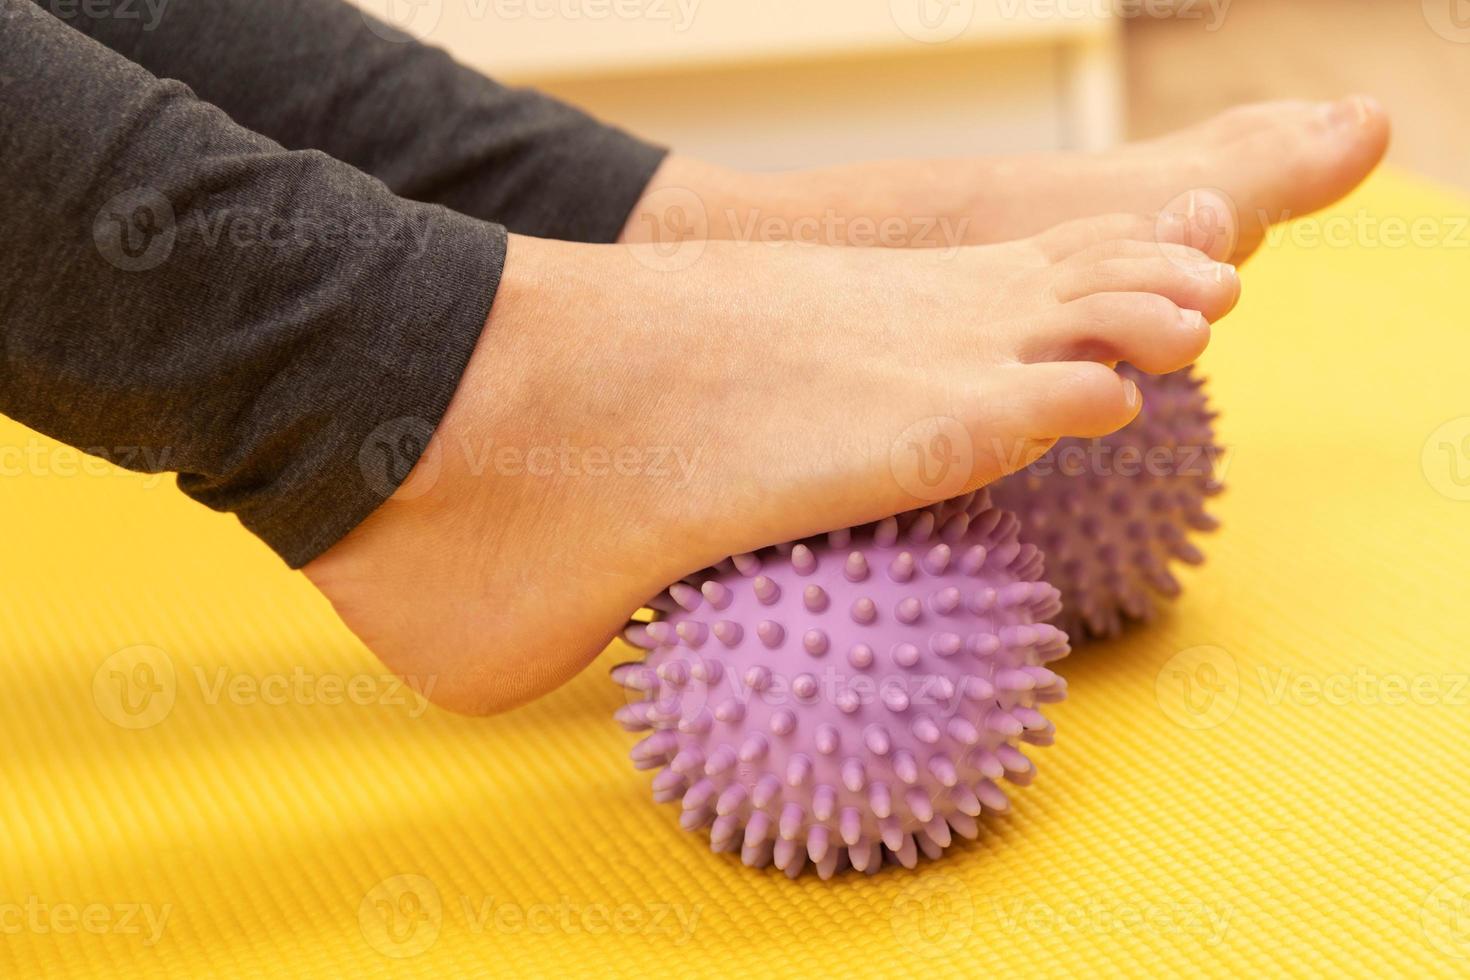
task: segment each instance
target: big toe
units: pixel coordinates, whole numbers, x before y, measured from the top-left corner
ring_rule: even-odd
[[[1230,137],[1203,151],[1216,159],[1210,170],[1218,175],[1219,185],[1242,213],[1236,260],[1256,249],[1271,224],[1308,214],[1337,201],[1361,182],[1383,157],[1389,141],[1389,120],[1381,105],[1369,96],[1358,95],[1320,104],[1290,103],[1264,108],[1246,117],[1255,124],[1243,126],[1239,117],[1229,122]]]

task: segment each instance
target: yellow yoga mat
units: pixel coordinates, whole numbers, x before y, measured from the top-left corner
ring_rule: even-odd
[[[609,718],[622,699],[605,671],[630,651],[620,646],[556,696],[507,716],[478,721],[437,712],[391,681],[307,584],[226,518],[189,503],[164,479],[114,471],[10,422],[0,422],[0,665],[4,792],[0,796],[0,974],[181,976],[501,975],[768,976],[787,974],[1005,975],[1343,973],[1470,973],[1470,283],[1470,200],[1388,173],[1336,209],[1281,232],[1245,270],[1246,300],[1218,329],[1205,365],[1230,454],[1207,566],[1186,576],[1186,594],[1159,623],[1061,661],[1071,698],[1048,711],[1060,730],[1033,786],[1014,793],[1015,811],[935,863],[824,882],[751,871],[676,826],[676,808],[651,804],[648,782],[625,758],[632,741]]]

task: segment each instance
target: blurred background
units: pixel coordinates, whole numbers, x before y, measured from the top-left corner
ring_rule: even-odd
[[[1324,98],[1361,90],[1381,98],[1396,122],[1391,162],[1428,176],[1470,187],[1470,126],[1464,126],[1463,93],[1470,89],[1470,0],[513,0],[358,0],[376,15],[502,80],[539,87],[649,138],[715,162],[762,169],[821,165],[884,157],[1052,149],[1093,149],[1178,128],[1234,103],[1284,97]]]

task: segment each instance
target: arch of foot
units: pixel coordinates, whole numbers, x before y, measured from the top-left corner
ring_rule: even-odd
[[[888,859],[913,867],[920,853],[937,858],[956,836],[975,837],[981,812],[1008,808],[1001,781],[1024,786],[1036,772],[1020,746],[1050,744],[1054,730],[1038,708],[1065,695],[1065,683],[1046,665],[1069,652],[1065,633],[1044,621],[1059,612],[1059,591],[1041,580],[1042,555],[1018,539],[1019,522],[982,492],[868,525],[731,559],[672,586],[652,603],[660,618],[628,627],[627,638],[647,651],[644,660],[616,667],[613,676],[631,695],[617,718],[627,729],[650,732],[631,752],[638,768],[655,769],[654,798],[683,805],[682,825],[693,832],[708,829],[713,850],[738,850],[747,865],[775,864],[794,877],[810,862],[824,878],[848,865],[872,873]]]

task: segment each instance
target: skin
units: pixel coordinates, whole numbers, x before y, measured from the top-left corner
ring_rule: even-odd
[[[1110,212],[1147,213],[1173,209],[1184,191],[1211,187],[1230,203],[1234,224],[1209,228],[1200,216],[1197,233],[1220,236],[1218,248],[1237,264],[1258,248],[1270,225],[1311,213],[1343,197],[1383,157],[1390,131],[1384,110],[1371,97],[1353,96],[1334,102],[1270,102],[1237,107],[1191,128],[1097,154],[1045,153],[964,159],[888,161],[793,173],[750,174],[672,155],[657,173],[624,231],[626,241],[666,240],[683,225],[695,224],[702,237],[724,239],[791,237],[837,245],[894,244],[936,247],[995,243],[1030,236],[1069,219]],[[877,225],[890,220],[891,234],[884,239]]]
[[[1216,120],[1216,128],[1095,157],[1047,156],[1039,170],[1013,160],[874,165],[823,177],[791,176],[776,200],[802,202],[798,183],[831,199],[815,210],[911,216],[939,203],[969,209],[950,216],[991,243],[940,248],[855,248],[756,241],[707,241],[688,233],[689,214],[720,215],[740,179],[675,157],[665,165],[630,220],[625,245],[593,246],[514,237],[486,329],[428,452],[396,495],[304,571],[372,651],[448,709],[477,714],[504,710],[547,693],[589,664],[634,610],[668,583],[732,553],[873,519],[977,488],[1028,464],[1062,436],[1100,436],[1126,425],[1141,408],[1137,389],[1111,369],[1121,359],[1154,373],[1181,369],[1204,351],[1213,322],[1235,305],[1240,285],[1231,264],[1260,240],[1237,215],[1301,213],[1347,191],[1376,163],[1387,133],[1378,115],[1360,119],[1355,102],[1344,125],[1331,112],[1240,110]],[[942,487],[926,483],[924,452],[940,435],[958,450]],[[1059,197],[1092,214],[1120,199],[1166,201],[1167,207],[1085,217],[1058,215]],[[1204,141],[1222,156],[1213,172],[1189,141]],[[774,205],[753,197],[731,207],[775,215]],[[1226,191],[1175,191],[1202,177]],[[695,231],[719,239],[720,216]],[[750,193],[775,186],[774,178],[751,178]],[[1101,199],[1085,204],[1078,187],[1089,183]],[[1293,126],[1302,148],[1280,145]],[[1246,113],[1267,131],[1245,132]]]

